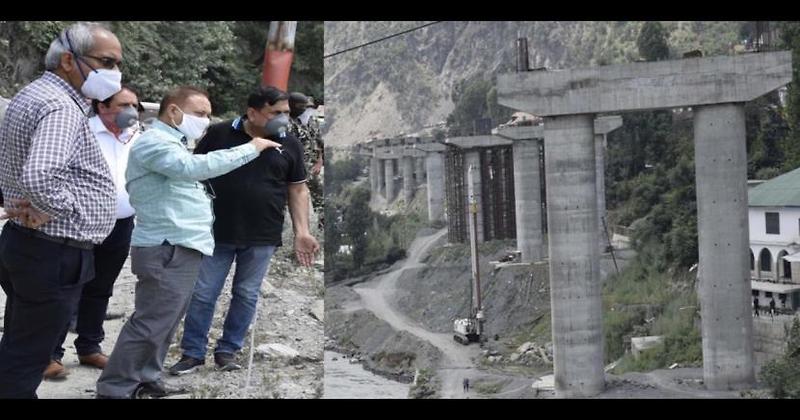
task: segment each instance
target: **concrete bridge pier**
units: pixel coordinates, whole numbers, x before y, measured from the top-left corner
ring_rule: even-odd
[[[593,114],[581,114],[564,116],[546,117],[544,122],[546,186],[548,219],[552,323],[556,394],[561,397],[587,397],[601,393],[605,386],[604,367],[604,345],[602,329],[602,304],[599,265],[597,216],[596,163],[593,123]]]
[[[587,115],[625,111],[691,107],[695,112],[694,123],[699,245],[699,295],[701,303],[704,379],[707,388],[713,390],[747,387],[753,384],[752,321],[749,302],[750,289],[749,270],[744,103],[789,83],[792,79],[792,56],[790,51],[694,58],[643,63],[631,63],[553,72],[522,72],[498,76],[498,103],[544,117],[551,277],[556,389],[559,396],[583,396],[602,391],[597,381],[603,367],[602,351],[586,358],[583,351],[597,346],[595,337],[602,336],[602,325],[592,320],[602,301],[595,291],[599,284],[584,283],[594,273],[599,260],[597,230],[597,186],[592,194],[591,217],[584,214],[589,179],[593,185],[597,179],[592,134],[587,132]],[[574,185],[567,189],[568,180],[555,178],[561,172],[572,172]],[[579,298],[586,301],[572,309],[566,305]],[[588,249],[576,242],[580,237],[590,243]],[[565,330],[568,338],[559,339],[557,332]],[[594,235],[583,233],[590,228]]]
[[[444,198],[445,194],[444,187],[444,157],[442,152],[429,152],[426,158],[427,175],[428,208],[429,222],[436,222],[444,220]]]
[[[415,185],[414,180],[414,158],[410,156],[402,156],[402,165],[403,187],[404,199],[407,205],[411,204],[414,194],[414,189]]]
[[[703,352],[704,358],[703,368],[706,385],[709,389],[736,389],[755,382],[750,295],[749,242],[747,186],[747,161],[745,132],[745,115],[743,102],[694,107],[695,162],[698,226],[699,269],[698,273],[699,297],[702,313]]]
[[[383,159],[385,169],[384,173],[385,189],[384,188],[387,205],[395,198],[395,190],[394,173],[395,175],[394,159]]]

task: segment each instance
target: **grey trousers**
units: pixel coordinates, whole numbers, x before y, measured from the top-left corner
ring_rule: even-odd
[[[180,323],[188,307],[201,264],[202,254],[198,251],[179,246],[164,245],[152,247],[131,247],[132,272],[138,277],[135,294],[135,312],[122,328],[106,367],[97,382],[97,394],[112,397],[130,397],[141,383],[155,382],[160,379],[163,366],[169,346]]]

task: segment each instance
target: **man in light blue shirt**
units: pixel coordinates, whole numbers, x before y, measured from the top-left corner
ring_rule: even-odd
[[[126,175],[130,203],[136,211],[136,222],[131,241],[132,272],[138,277],[134,313],[122,329],[107,365],[97,383],[97,398],[163,397],[173,391],[160,380],[162,368],[169,345],[189,303],[203,255],[211,256],[215,247],[212,232],[213,215],[210,199],[200,181],[225,174],[253,160],[265,149],[281,145],[263,138],[256,138],[240,146],[203,155],[193,155],[186,149],[186,141],[200,138],[209,123],[211,107],[207,92],[191,87],[182,87],[169,92],[161,102],[158,119],[137,141],[131,150]]]

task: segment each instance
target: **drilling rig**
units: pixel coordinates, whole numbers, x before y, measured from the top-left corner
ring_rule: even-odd
[[[484,328],[483,324],[485,320],[482,306],[480,281],[479,262],[477,242],[477,201],[474,194],[473,175],[474,166],[470,165],[468,169],[468,192],[469,212],[470,240],[472,274],[470,280],[470,313],[468,317],[454,320],[454,340],[462,344],[467,345],[472,342],[481,342],[484,337]]]

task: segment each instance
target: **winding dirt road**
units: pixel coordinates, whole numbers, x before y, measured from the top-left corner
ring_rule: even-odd
[[[433,332],[422,327],[396,309],[392,303],[398,280],[404,270],[426,266],[420,261],[437,241],[446,234],[447,230],[443,229],[431,235],[416,238],[409,247],[408,258],[398,263],[393,270],[368,282],[357,285],[353,288],[361,298],[364,307],[389,324],[394,329],[408,332],[430,343],[441,351],[443,358],[437,370],[437,374],[441,382],[441,398],[462,398],[466,396],[462,387],[463,378],[468,378],[472,381],[478,377],[496,376],[478,370],[472,360],[480,354],[480,348],[476,345],[465,346],[455,342],[451,334]],[[515,379],[512,383],[520,390],[530,386],[530,381],[522,385]]]

